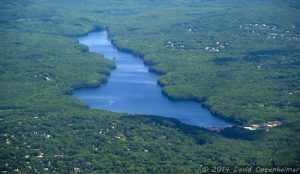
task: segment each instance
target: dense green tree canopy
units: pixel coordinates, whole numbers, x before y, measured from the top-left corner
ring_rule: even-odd
[[[265,164],[270,165],[291,164],[299,164],[300,156],[299,116],[300,94],[299,76],[300,36],[300,3],[296,0],[200,0],[128,0],[124,1],[80,0],[67,1],[49,0],[1,0],[0,5],[0,148],[0,171],[31,173],[125,173],[200,173],[201,165],[222,164]],[[106,81],[114,63],[98,55],[88,52],[88,48],[78,43],[77,37],[96,29],[108,29],[111,38],[118,48],[143,56],[151,70],[161,74],[159,82],[163,87],[163,93],[175,100],[199,100],[216,115],[234,121],[240,126],[263,123],[274,120],[282,121],[282,125],[267,131],[249,131],[237,126],[217,133],[201,128],[185,125],[175,120],[152,116],[131,115],[90,109],[81,101],[70,95],[74,89],[82,87],[95,87]]]

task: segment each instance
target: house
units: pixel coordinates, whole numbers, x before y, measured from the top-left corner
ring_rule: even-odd
[[[59,153],[53,156],[56,157],[62,157],[60,158],[64,157],[64,153]]]
[[[257,129],[250,126],[251,127],[244,127],[244,129],[251,130],[257,130]]]
[[[38,156],[35,157],[39,158],[43,158],[43,155],[45,155],[41,152],[40,151]]]
[[[273,127],[280,126],[282,123],[279,121],[271,121],[267,123],[268,126]]]
[[[243,127],[244,129],[253,130],[257,130],[262,129],[268,131],[269,131],[270,128],[278,126],[282,124],[280,121],[269,121],[269,122],[262,124],[254,124],[250,126],[247,126]]]

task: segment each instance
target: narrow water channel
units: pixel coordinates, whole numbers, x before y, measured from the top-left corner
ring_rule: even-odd
[[[161,88],[157,83],[158,75],[148,71],[148,67],[145,66],[142,59],[131,54],[120,51],[116,49],[108,38],[107,31],[103,31],[99,32],[93,32],[79,38],[79,42],[89,47],[89,51],[104,55],[105,58],[111,59],[115,59],[117,68],[111,72],[111,74],[106,83],[97,88],[85,88],[74,91],[74,96],[84,101],[89,105],[91,109],[101,109],[116,112],[120,112],[136,114],[156,115],[159,116],[174,118],[184,123],[202,127],[219,127],[230,126],[231,123],[214,116],[206,109],[202,107],[200,103],[192,101],[172,101],[162,94]]]

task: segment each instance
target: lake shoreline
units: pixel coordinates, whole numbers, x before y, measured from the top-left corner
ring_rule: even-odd
[[[163,75],[164,74],[158,73],[152,69],[148,66],[147,62],[145,62],[144,57],[143,55],[131,49],[125,48],[118,46],[114,40],[110,37],[110,34],[109,29],[101,28],[101,30],[98,29],[100,28],[96,28],[84,35],[80,35],[79,37],[86,36],[94,32],[107,32],[107,40],[111,42],[111,45],[118,51],[133,55],[133,56],[138,58],[138,59],[142,60],[143,64],[148,67],[147,68],[149,73],[153,73],[158,76]],[[233,124],[229,126],[231,126],[237,123],[233,120],[229,120],[228,118],[224,117],[221,115],[214,112],[210,109],[210,106],[205,105],[203,102],[198,99],[188,99],[184,100],[176,99],[168,94],[161,90],[160,93],[167,98],[175,102],[181,102],[185,101],[190,102],[194,102],[198,103],[201,108],[208,110],[213,117],[219,118],[227,122],[231,122]],[[114,68],[111,68],[110,72],[107,76],[105,80],[100,81],[97,85],[93,86],[89,85],[82,86],[78,88],[74,88],[73,91],[73,95],[75,91],[83,89],[92,89],[99,88],[104,85],[108,84],[108,79],[112,77],[111,76],[112,72],[116,69],[117,65],[114,60],[108,59],[114,62],[115,64]],[[156,80],[156,83],[161,89],[165,86],[159,82],[158,77]],[[88,108],[92,109],[94,109],[88,105],[90,104],[87,104]],[[141,114],[144,115],[154,115],[150,113],[148,114]],[[164,117],[166,116],[156,115],[159,117]],[[208,126],[211,127],[221,127],[219,126]],[[105,58],[106,58],[102,53],[100,54]],[[131,113],[134,114],[140,114],[138,113]],[[91,52],[90,49],[89,52]],[[229,127],[228,126],[224,126],[227,127]],[[111,111],[114,112],[116,111]],[[186,124],[188,123],[183,123]]]

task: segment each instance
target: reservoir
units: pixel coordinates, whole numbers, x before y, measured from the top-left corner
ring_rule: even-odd
[[[100,87],[94,88],[87,88],[79,89],[74,91],[74,96],[84,101],[89,105],[91,109],[98,109],[107,110],[115,112],[119,112],[135,114],[154,115],[165,117],[174,118],[184,123],[191,125],[202,127],[223,127],[232,125],[231,123],[212,115],[209,111],[201,106],[201,103],[192,101],[175,101],[171,100],[161,93],[162,89],[157,83],[158,75],[148,71],[148,67],[144,63],[142,59],[129,53],[123,52],[114,47],[108,37],[107,31],[102,31],[100,32],[93,32],[79,38],[79,42],[89,47],[89,51],[103,55],[104,57],[115,61],[116,65],[116,69],[112,71],[106,83],[100,85]]]

